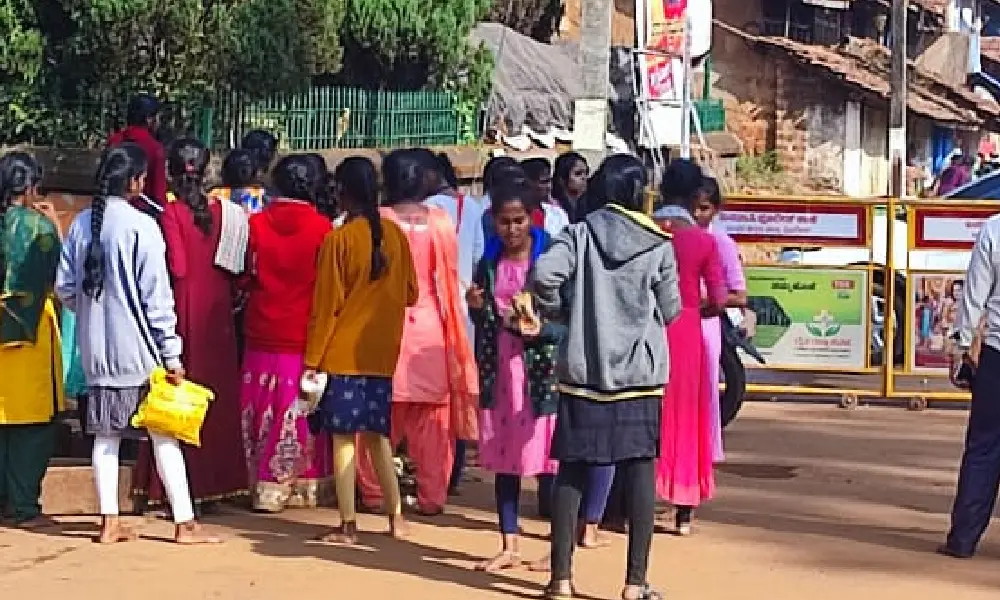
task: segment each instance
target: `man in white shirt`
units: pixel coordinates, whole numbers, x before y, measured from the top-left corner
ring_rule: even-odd
[[[945,544],[938,549],[939,553],[956,558],[972,558],[990,521],[1000,487],[1000,287],[998,277],[1000,270],[1000,214],[985,221],[975,244],[966,276],[964,293],[959,303],[954,336],[957,348],[951,370],[953,381],[963,363],[975,371],[972,383],[972,397],[965,446],[951,519],[951,527]],[[973,348],[976,336],[981,334],[979,352]]]

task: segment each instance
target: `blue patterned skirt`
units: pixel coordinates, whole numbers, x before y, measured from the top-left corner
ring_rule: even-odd
[[[370,432],[389,437],[391,427],[392,378],[383,377],[344,375],[335,375],[331,374],[317,411],[311,415],[310,426],[313,431],[340,435]]]

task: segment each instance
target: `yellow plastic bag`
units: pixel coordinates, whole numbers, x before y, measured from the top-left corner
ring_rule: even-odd
[[[132,426],[138,429],[145,429],[165,436],[169,436],[194,446],[200,446],[200,434],[210,402],[215,398],[211,390],[190,381],[185,381],[179,386],[172,385],[166,381],[166,371],[162,368],[156,368],[151,376],[149,393],[141,403],[131,421]]]

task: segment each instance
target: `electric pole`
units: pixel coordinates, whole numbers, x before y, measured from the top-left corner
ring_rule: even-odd
[[[906,129],[907,61],[906,41],[908,0],[892,0],[891,30],[892,34],[889,130],[889,152],[891,176],[889,194],[898,198],[904,195],[906,190]]]
[[[594,131],[575,133],[577,139],[587,138],[588,143],[581,145],[574,144],[574,148],[582,154],[594,170],[606,155],[605,135],[607,130],[609,73],[613,0],[582,0],[580,40],[580,59],[582,71],[583,102],[575,109],[575,116],[580,117],[584,103],[589,114],[585,124],[580,122],[582,118],[577,118],[574,127],[575,132],[584,127],[596,127],[600,124],[600,132]]]

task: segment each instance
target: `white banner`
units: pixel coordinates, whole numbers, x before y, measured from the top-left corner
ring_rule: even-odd
[[[737,210],[726,209],[720,214],[720,219],[730,236],[792,238],[817,238],[847,240],[859,240],[862,236],[862,228],[861,215],[854,213],[819,213],[811,211],[784,211],[743,209]]]
[[[923,223],[921,242],[925,244],[931,244],[943,242],[950,243],[974,244],[980,230],[986,218],[966,217],[936,216],[927,215],[922,217]]]

